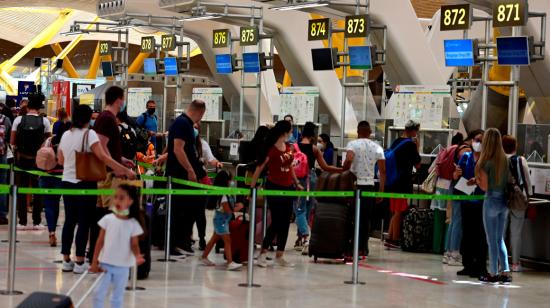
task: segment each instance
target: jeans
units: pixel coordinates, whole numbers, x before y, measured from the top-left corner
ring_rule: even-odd
[[[285,197],[271,196],[267,198],[269,209],[271,212],[272,223],[267,229],[265,238],[263,239],[262,248],[267,250],[272,243],[276,236],[277,240],[277,251],[281,252],[285,250],[289,229],[291,216],[293,209],[293,198]],[[287,187],[274,184],[268,181],[266,185],[266,189],[279,190],[293,190],[294,186]]]
[[[22,171],[15,173],[15,184],[19,187],[29,187],[38,188],[38,176],[27,173]],[[18,194],[17,203],[17,210],[18,214],[19,224],[26,226],[27,224],[27,195]],[[37,225],[41,224],[41,219],[42,207],[40,198],[35,198],[32,201],[32,205],[33,209],[32,216],[33,224]],[[36,170],[35,159],[25,159],[21,158],[16,160],[15,166],[25,170]]]
[[[110,288],[112,285],[112,290],[110,302],[112,308],[119,308],[123,307],[125,287],[126,287],[129,275],[129,267],[114,266],[105,263],[101,263],[100,266],[105,272],[104,276],[98,284],[95,290],[93,300],[93,308],[100,308],[104,307],[104,303]]]
[[[44,208],[45,214],[49,232],[55,232],[58,220],[59,214],[59,210],[61,195],[45,195],[42,197]],[[62,188],[62,182],[60,178],[54,177],[40,177],[39,182],[40,188]]]
[[[7,194],[1,194],[0,197],[0,218],[7,218],[8,211],[8,207],[7,200],[8,202]],[[5,169],[0,169],[0,184],[8,184],[8,174],[9,170]],[[0,164],[6,164],[7,162],[7,157],[7,155],[0,156]]]
[[[460,250],[462,238],[462,217],[461,202],[453,199],[452,204],[451,223],[450,223],[447,231],[445,251],[450,252],[455,252]]]
[[[504,193],[498,192],[486,192],[483,208],[483,218],[489,250],[489,255],[490,265],[489,270],[490,274],[495,275],[499,273],[499,261],[503,272],[509,272],[509,267],[507,250],[504,239],[504,231],[508,215],[508,209],[507,207]]]
[[[76,257],[84,257],[86,250],[90,228],[92,223],[97,201],[97,196],[75,195],[64,195],[65,217],[65,221],[62,232],[62,248],[61,253],[64,255],[70,255],[73,243],[73,239],[75,240],[76,252]],[[97,189],[97,183],[93,182],[80,182],[76,184],[68,182],[62,182],[65,189]],[[76,233],[76,238],[74,238],[74,231],[78,224],[78,229]]]
[[[515,264],[520,262],[521,247],[522,239],[522,232],[525,218],[526,210],[511,210],[509,215],[510,219],[510,241],[512,253],[512,262]]]
[[[298,231],[298,236],[307,236],[310,234],[309,229],[309,218],[312,206],[314,199],[310,197],[309,200],[305,197],[298,197],[294,202],[294,211],[296,218],[296,223]],[[317,178],[314,170],[311,170],[309,178],[305,178],[299,180],[304,189],[307,189],[307,184],[309,179],[309,190],[314,192],[316,186]]]

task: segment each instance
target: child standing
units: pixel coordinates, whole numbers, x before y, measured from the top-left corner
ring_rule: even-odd
[[[213,220],[214,228],[214,232],[199,260],[206,266],[215,266],[215,264],[207,258],[216,243],[221,239],[224,241],[224,248],[227,264],[227,270],[234,271],[242,267],[242,264],[234,262],[232,258],[231,241],[229,227],[229,223],[232,218],[234,212],[240,211],[243,207],[242,203],[235,203],[234,197],[230,196],[222,196],[217,199],[215,210],[215,214]],[[231,175],[227,172],[222,170],[217,175],[214,181],[214,186],[227,187],[231,186]]]
[[[119,186],[116,191],[114,199],[115,205],[112,209],[113,213],[103,217],[98,223],[101,228],[100,234],[95,248],[94,259],[89,272],[106,272],[95,291],[93,308],[102,308],[106,297],[110,287],[112,287],[111,304],[112,308],[123,307],[124,291],[128,280],[130,267],[143,264],[145,261],[143,257],[140,253],[138,236],[143,234],[142,223],[142,219],[139,207],[139,193],[137,187],[124,184]]]

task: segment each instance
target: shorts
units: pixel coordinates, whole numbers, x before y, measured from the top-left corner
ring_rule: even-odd
[[[403,212],[407,210],[408,208],[408,200],[406,199],[390,199],[390,209],[392,213],[401,212]]]
[[[213,220],[214,228],[214,232],[218,235],[228,235],[230,234],[229,227],[229,222],[230,222],[232,218],[232,214],[230,213],[224,213],[216,210],[215,215]]]

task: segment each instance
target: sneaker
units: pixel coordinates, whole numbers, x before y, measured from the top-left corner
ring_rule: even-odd
[[[295,267],[295,264],[291,263],[287,261],[282,257],[280,258],[276,258],[275,260],[275,264],[281,267],[286,267],[291,268]]]
[[[80,265],[76,263],[74,265],[73,273],[76,274],[82,274],[86,272],[89,268],[89,266],[88,264],[84,262],[84,263]]]
[[[177,247],[176,246],[175,251],[180,253],[181,255],[192,256],[195,254],[195,253],[191,247],[189,245],[188,247],[182,248]]]
[[[199,242],[199,249],[200,251],[204,251],[206,247],[206,243],[205,239],[200,239]]]
[[[32,230],[37,231],[43,231],[47,229],[47,227],[43,225],[39,224],[38,225],[34,225],[32,228]]]
[[[452,256],[451,255],[448,259],[448,263],[446,263],[450,266],[463,266],[462,262],[460,261],[458,257]]]
[[[266,268],[267,266],[267,258],[266,254],[260,254],[260,255],[257,260],[257,265],[262,268]]]
[[[184,258],[188,255],[186,255],[177,250],[177,247],[175,250],[170,252],[170,256],[173,257],[180,258]]]
[[[511,271],[514,272],[523,272],[523,269],[521,264],[519,263],[514,263],[513,265],[512,263]]]
[[[57,239],[55,234],[50,234],[49,237],[49,241],[50,247],[56,247],[57,245]]]
[[[30,229],[25,225],[18,224],[17,226],[17,230],[20,231],[25,231]]]
[[[202,264],[202,265],[210,267],[215,266],[215,265],[216,264],[211,261],[206,257],[206,258],[201,256],[199,259],[199,260]]]
[[[244,265],[234,262],[231,263],[227,265],[227,270],[230,271],[235,271],[241,268]]]
[[[508,275],[499,275],[498,278],[499,283],[504,284],[510,284],[513,280],[511,275],[507,274]]]
[[[299,238],[298,238],[295,243],[294,248],[297,251],[301,251],[303,249],[302,240]]]
[[[64,260],[63,259],[62,268],[62,272],[73,272],[75,265],[74,261],[71,260],[68,262]]]
[[[499,276],[495,276],[488,274],[486,275],[484,275],[479,278],[479,281],[483,283],[495,283],[499,282]]]
[[[449,260],[450,254],[451,253],[445,252],[442,259],[442,263],[444,264],[448,264]]]
[[[309,255],[309,245],[307,244],[308,245],[304,245],[302,250],[301,254],[305,256]]]

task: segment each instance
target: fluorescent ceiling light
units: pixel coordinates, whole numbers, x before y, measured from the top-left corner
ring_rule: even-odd
[[[280,11],[298,10],[302,9],[311,8],[321,7],[328,6],[330,2],[302,2],[304,3],[300,3],[282,6],[276,7],[272,7],[269,9]]]
[[[180,19],[179,21],[194,21],[207,20],[219,18],[224,17],[220,14],[204,14],[206,15],[202,15],[192,16]]]

